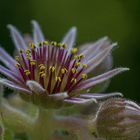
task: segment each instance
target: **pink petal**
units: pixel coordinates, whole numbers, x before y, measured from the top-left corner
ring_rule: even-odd
[[[79,47],[80,51],[79,49],[79,53],[83,53],[85,56],[86,61],[92,58],[93,57],[102,50],[106,48],[111,45],[111,41],[107,38],[109,37],[106,37],[102,38],[95,42],[86,44],[82,46]]]
[[[34,43],[37,43],[45,41],[45,38],[39,25],[35,20],[32,21],[33,31],[33,37]]]
[[[24,82],[11,71],[4,67],[0,65],[0,73],[4,75],[8,78],[10,78],[12,80],[16,82],[22,83]]]
[[[75,104],[89,104],[97,101],[94,99],[86,99],[75,97],[70,98],[64,99],[64,102]]]
[[[16,61],[4,50],[1,46],[0,49],[0,61],[4,63],[9,69],[15,69],[15,67]]]
[[[18,49],[16,50],[21,50],[19,49],[26,50],[27,48],[27,46],[23,38],[19,32],[14,26],[10,25],[8,25],[9,31],[10,29],[11,36],[16,48]]]
[[[113,47],[116,46],[116,43],[113,44],[106,48],[102,50],[94,57],[87,62],[87,66],[88,66],[85,72],[88,73],[99,65],[110,53]]]
[[[25,92],[31,94],[32,94],[32,92],[25,88],[20,86],[17,84],[13,83],[13,82],[6,79],[0,79],[0,84],[6,85],[5,86],[10,88],[16,90],[23,92]]]
[[[77,85],[77,87],[75,87],[75,90],[86,89],[92,86],[94,86],[107,80],[122,72],[129,70],[129,68],[117,68],[112,70],[111,70],[105,73],[95,77],[88,79],[87,80],[82,82],[81,84]]]
[[[67,49],[70,51],[74,45],[76,39],[77,31],[76,27],[72,27],[66,34],[63,39],[62,42],[63,43],[64,43],[69,47]]]
[[[104,100],[114,97],[122,97],[123,95],[122,94],[118,92],[113,92],[115,93],[104,93],[106,94],[98,93],[89,93],[81,94],[80,97],[83,98],[87,99],[91,98],[95,98],[97,100]]]

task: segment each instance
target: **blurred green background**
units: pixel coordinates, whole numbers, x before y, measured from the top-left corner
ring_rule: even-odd
[[[33,0],[26,0],[22,1],[18,0],[0,0],[0,43],[12,54],[14,46],[11,42],[8,30],[6,28],[6,24],[12,24],[18,27],[21,31],[26,32],[31,32],[30,20],[34,19],[39,22],[47,38],[59,41],[65,32],[72,26],[77,26],[78,30],[78,39],[76,43],[78,45],[89,41],[93,41],[101,37],[106,35],[110,37],[113,41],[117,41],[120,47],[113,52],[114,60],[114,66],[126,66],[131,68],[131,71],[127,72],[115,77],[112,81],[110,86],[108,89],[109,92],[114,91],[119,91],[123,93],[126,97],[134,100],[140,102],[139,88],[140,68],[140,47],[139,43],[140,39],[139,31],[140,27],[140,0],[77,0],[41,0],[37,1]]]

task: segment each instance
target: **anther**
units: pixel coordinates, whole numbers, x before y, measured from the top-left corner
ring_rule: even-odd
[[[71,69],[72,73],[76,73],[77,72],[75,68],[73,68]]]
[[[71,82],[76,83],[77,81],[77,79],[76,78],[72,78],[71,81]]]
[[[57,46],[57,42],[52,41],[51,44],[53,46]]]
[[[19,56],[15,56],[15,60],[18,61],[19,61]]]
[[[69,71],[65,68],[62,68],[61,71],[62,75],[63,74],[67,72]]]
[[[58,43],[57,45],[58,47],[62,47],[62,43]]]
[[[39,42],[39,47],[42,47],[43,46],[43,42]]]
[[[37,64],[36,63],[36,60],[30,60],[30,64],[33,65]]]
[[[87,68],[87,64],[82,64],[83,69],[84,68]]]
[[[61,77],[56,77],[56,81],[62,82],[61,81]]]
[[[71,51],[72,54],[76,54],[78,50],[77,48],[72,48]]]
[[[24,70],[24,72],[27,76],[30,75],[30,71],[28,70]]]
[[[44,65],[40,66],[39,70],[40,69],[41,70],[45,70],[46,67]]]
[[[52,72],[56,71],[55,70],[55,67],[54,66],[50,66],[49,70]]]
[[[87,79],[87,75],[88,74],[84,73],[81,75],[83,79]]]
[[[44,64],[39,64],[39,67],[44,66]]]
[[[33,43],[31,43],[29,44],[30,48],[35,49],[35,44]]]
[[[49,45],[49,42],[48,41],[44,41],[43,44],[44,45]]]
[[[45,73],[44,73],[39,76],[43,78],[47,75]]]
[[[79,59],[81,59],[85,57],[85,56],[82,52],[79,56]]]
[[[31,52],[32,51],[28,49],[27,51],[26,49],[26,55],[29,55]]]
[[[67,45],[64,43],[62,43],[62,47],[65,48],[67,48]]]
[[[20,48],[19,53],[22,53],[24,51],[21,49]]]
[[[81,63],[80,62],[76,62],[75,66],[76,65],[78,67],[79,67]]]
[[[29,60],[31,59],[31,56],[30,55],[26,55],[26,59]]]
[[[41,72],[39,72],[40,77],[42,77],[42,78],[46,76],[45,72],[43,71]]]
[[[15,64],[16,67],[20,67],[21,65],[18,63]]]

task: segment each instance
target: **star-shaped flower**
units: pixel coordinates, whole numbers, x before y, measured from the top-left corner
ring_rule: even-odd
[[[0,60],[4,63],[6,67],[0,65],[0,73],[7,77],[7,79],[0,79],[0,83],[15,90],[19,91],[21,95],[25,98],[30,98],[36,105],[36,98],[38,101],[37,102],[42,102],[42,97],[44,100],[49,98],[54,99],[61,100],[72,103],[85,103],[92,99],[98,99],[107,98],[110,96],[122,95],[120,93],[108,94],[109,95],[95,94],[80,94],[80,91],[84,91],[86,89],[93,88],[102,83],[106,81],[116,75],[129,69],[127,68],[122,68],[122,67],[111,70],[109,70],[111,67],[111,51],[117,44],[111,42],[107,36],[97,41],[97,42],[85,44],[78,48],[74,48],[76,37],[76,28],[72,27],[64,37],[60,43],[52,41],[46,40],[37,22],[32,20],[33,30],[33,37],[23,37],[15,27],[11,25],[8,26],[9,30],[18,53],[14,60],[3,48],[0,48]],[[89,79],[88,76],[91,71],[95,75]]]

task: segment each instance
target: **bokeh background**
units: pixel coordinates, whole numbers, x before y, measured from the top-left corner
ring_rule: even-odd
[[[33,19],[37,20],[40,24],[47,38],[54,40],[59,41],[65,32],[72,26],[77,26],[78,30],[78,39],[76,43],[78,45],[82,43],[95,40],[103,36],[109,36],[113,41],[117,41],[120,47],[113,52],[114,60],[114,66],[126,66],[131,68],[131,71],[122,74],[113,78],[110,86],[107,91],[109,92],[114,91],[119,91],[123,93],[128,98],[130,98],[140,103],[140,95],[139,91],[140,83],[140,36],[139,32],[140,26],[140,0],[77,0],[21,0],[0,0],[0,42],[2,46],[12,54],[14,49],[14,47],[10,39],[9,33],[6,27],[7,24],[12,24],[18,27],[22,31],[26,33],[31,32],[31,28],[30,21]]]

